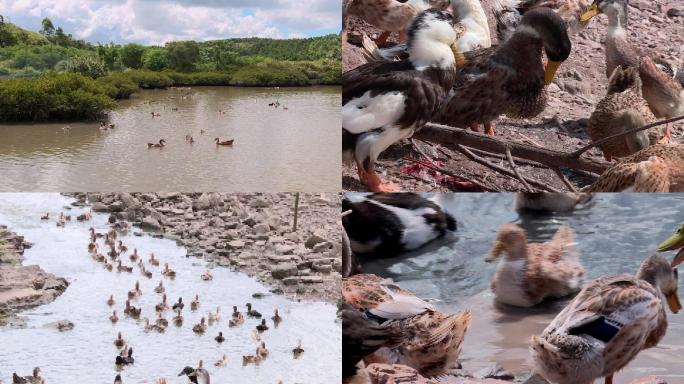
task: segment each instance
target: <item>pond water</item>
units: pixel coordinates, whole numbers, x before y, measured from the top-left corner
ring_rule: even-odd
[[[489,288],[497,264],[482,261],[492,245],[498,227],[505,223],[516,223],[527,229],[529,241],[547,241],[560,225],[567,223],[574,230],[581,259],[591,279],[608,274],[635,273],[643,259],[654,253],[659,243],[670,236],[684,220],[684,195],[603,194],[596,197],[594,206],[564,214],[541,215],[529,214],[519,215],[514,208],[514,194],[459,194],[446,205],[458,221],[458,230],[454,236],[442,239],[422,249],[394,258],[364,263],[364,271],[391,278],[420,297],[438,299],[437,307],[448,312],[469,308],[473,311],[473,321],[465,339],[460,359],[465,369],[473,372],[499,362],[508,370],[521,375],[531,370],[528,349],[530,337],[534,334],[539,334],[565,305],[565,301],[550,303],[534,310],[502,308],[493,304],[494,297]],[[632,379],[648,375],[662,375],[671,383],[684,383],[684,313],[673,314],[667,309],[669,325],[667,334],[658,347],[641,352],[635,360],[615,376],[616,383],[629,383]],[[680,279],[680,292],[684,292],[684,279]],[[674,256],[673,252],[663,254],[670,259]]]
[[[171,321],[171,310],[165,314],[170,323],[165,333],[145,333],[141,322],[123,316],[123,307],[127,293],[140,280],[143,295],[132,304],[143,309],[142,317],[155,317],[154,307],[162,298],[152,290],[162,279],[159,267],[152,267],[153,279],[144,278],[135,268],[132,274],[109,272],[91,258],[87,252],[88,228],[93,225],[100,233],[107,229],[106,216],[96,214],[91,222],[80,223],[72,221],[63,228],[58,228],[53,221],[41,221],[40,216],[47,212],[57,213],[73,200],[56,194],[0,194],[0,222],[24,236],[35,245],[26,251],[24,265],[38,264],[46,271],[68,279],[70,286],[55,302],[21,313],[28,321],[25,329],[0,328],[0,381],[11,382],[12,371],[28,376],[34,366],[40,366],[47,383],[111,383],[117,372],[114,361],[118,349],[112,344],[119,330],[134,351],[135,364],[124,368],[121,373],[124,383],[154,383],[157,378],[165,377],[168,383],[186,383],[188,378],[176,376],[187,365],[195,367],[201,359],[215,383],[290,383],[339,382],[341,378],[341,334],[334,304],[296,302],[281,296],[269,295],[259,300],[251,297],[254,292],[268,292],[268,288],[243,274],[221,267],[213,268],[213,281],[202,281],[199,276],[206,268],[204,260],[186,257],[185,249],[168,240],[130,234],[122,238],[129,249],[137,248],[146,261],[150,252],[177,272],[175,280],[163,279],[169,301],[174,303],[180,295],[187,304],[183,312],[185,319],[183,326],[178,329]],[[227,327],[233,304],[243,312],[248,301],[267,318],[271,328],[261,336],[271,354],[259,365],[242,366],[242,355],[254,354],[257,344],[251,333],[258,320],[246,318],[243,326],[235,328]],[[201,336],[193,334],[192,326],[218,306],[222,308],[222,319]],[[64,319],[72,321],[76,327],[67,333],[48,328],[46,324]],[[110,294],[114,295],[120,320],[114,325],[108,320],[112,310],[105,303]],[[305,350],[299,359],[294,360],[291,351],[300,339]],[[270,319],[276,307],[284,321],[275,330]],[[190,311],[189,304],[194,294],[199,294],[201,305],[197,312]],[[217,368],[213,364],[225,353],[228,357],[227,367]],[[213,338],[222,330],[227,341],[219,345]],[[76,216],[81,209],[72,209],[71,214]]]
[[[100,123],[70,123],[71,130],[62,130],[68,123],[0,124],[0,191],[44,191],[49,192],[81,190],[111,192],[124,190],[147,191],[224,191],[228,192],[339,191],[341,104],[341,91],[339,87],[267,88],[198,87],[197,88],[142,91],[129,100],[122,101],[110,117],[116,128],[102,133],[98,128]],[[217,137],[236,140],[233,147],[217,147],[213,140]],[[148,142],[157,143],[161,139],[167,140],[164,150],[146,148]],[[194,144],[187,144],[185,137],[189,134],[194,137]],[[282,106],[277,109],[267,104],[278,101]],[[151,112],[159,113],[160,117],[152,117]]]

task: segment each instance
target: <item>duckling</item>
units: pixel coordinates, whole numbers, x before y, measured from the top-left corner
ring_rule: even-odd
[[[351,242],[351,246],[354,253],[385,257],[394,256],[406,251],[417,249],[434,240],[444,236],[456,230],[457,224],[453,216],[441,208],[438,204],[415,193],[376,193],[362,197],[350,199],[345,197],[342,203],[342,211],[352,211],[342,218],[343,226]]]
[[[125,341],[122,337],[122,336],[121,332],[118,332],[118,336],[116,340],[115,338],[114,345],[119,348],[120,348],[124,346],[125,345]]]
[[[265,331],[269,329],[269,328],[266,323],[266,319],[262,319],[261,324],[259,324],[255,327],[259,333],[263,333]]]
[[[223,343],[225,340],[225,339],[221,331],[220,331],[216,337],[213,339],[219,343]]]
[[[115,299],[114,301],[113,295],[110,295],[109,299],[106,302],[107,305],[111,307],[112,306],[115,304]]]
[[[200,304],[199,297],[197,293],[194,299],[191,303],[191,305],[190,307],[192,311],[196,311],[199,308]]]
[[[198,334],[202,334],[206,331],[207,327],[206,322],[205,324],[205,319],[206,318],[202,317],[200,323],[193,326],[193,332],[197,333]]]
[[[155,257],[154,253],[150,253],[150,256],[148,260],[148,263],[155,266],[159,266],[159,260],[155,258]]]
[[[274,311],[274,316],[271,317],[275,327],[277,328],[280,322],[282,322],[282,318],[280,316],[277,307]]]
[[[302,347],[302,343],[300,339],[298,342],[297,348],[296,346],[292,351],[293,355],[293,357],[296,359],[300,357],[304,352],[304,350]]]
[[[182,297],[179,297],[177,303],[173,304],[172,308],[173,310],[177,310],[177,309],[181,310],[184,308],[184,304],[182,300]]]
[[[136,281],[134,289],[128,292],[128,298],[131,299],[139,297],[142,295],[142,292],[140,288],[139,281]]]
[[[160,142],[156,144],[154,143],[147,143],[148,149],[154,148],[158,148],[161,149],[165,146],[166,142],[164,139],[160,139],[159,141]]]
[[[260,346],[258,347],[256,351],[256,355],[260,357],[261,359],[265,359],[268,356],[269,352],[266,347],[265,344],[265,342],[262,342]]]
[[[163,275],[172,279],[175,278],[176,274],[176,272],[170,269],[168,263],[165,263],[164,269],[162,273]]]
[[[154,332],[162,333],[165,331],[165,327],[160,326],[156,324],[150,324],[149,320],[148,318],[144,318],[144,328],[145,332],[156,331]]]
[[[118,273],[123,272],[132,273],[132,267],[122,265],[122,264],[121,260],[118,260],[117,271]]]
[[[678,281],[677,264],[672,264],[662,256],[654,255],[643,261],[636,275],[610,275],[601,277],[588,283],[576,297],[565,307],[539,336],[533,336],[530,349],[535,372],[554,383],[563,384],[588,384],[603,376],[606,384],[612,383],[614,374],[624,368],[643,350],[657,346],[666,333],[667,325],[665,302],[673,313],[678,313],[682,308],[677,292]]]
[[[115,311],[114,309],[113,312],[111,316],[109,318],[110,320],[113,324],[117,322],[119,318],[118,318],[116,309]]]
[[[166,293],[165,292],[165,288],[162,281],[160,281],[157,287],[154,288],[154,292],[160,294]]]
[[[163,316],[162,312],[157,312],[157,318],[155,324],[161,327],[165,327],[164,328],[168,327],[169,324],[167,319],[163,317]]]
[[[246,305],[247,309],[247,313],[248,317],[256,318],[260,318],[263,316],[257,311],[252,309],[252,305],[251,303],[247,303]]]
[[[129,257],[130,261],[134,262],[138,261],[139,257],[137,250],[137,248],[135,248],[133,252]]]
[[[155,306],[155,310],[159,312],[162,312],[168,309],[169,309],[169,307],[167,303],[167,298],[166,294],[163,294],[162,299],[162,301]]]
[[[205,281],[209,281],[213,279],[213,276],[210,271],[206,271],[202,273],[201,278],[201,279]]]
[[[186,366],[181,373],[177,376],[182,376],[184,375],[188,377],[192,383],[201,384],[210,384],[210,376],[207,370],[201,367],[194,369],[188,366]]]
[[[492,288],[498,302],[514,306],[525,307],[531,307],[549,298],[560,298],[578,292],[581,288],[584,282],[585,271],[576,252],[574,236],[569,226],[562,226],[548,243],[528,243],[525,230],[516,224],[505,224],[500,227],[494,245],[484,261],[492,262],[498,259],[501,254],[505,253],[504,259],[499,263],[496,273],[492,281]]]
[[[232,146],[234,142],[234,139],[223,141],[219,140],[221,139],[217,137],[214,140],[217,146]]]
[[[182,326],[184,319],[181,313],[181,311],[182,310],[178,309],[176,311],[176,316],[173,317],[174,324],[179,327]]]
[[[215,362],[214,365],[216,367],[225,367],[227,364],[228,359],[226,354],[223,354],[222,358]]]
[[[132,348],[130,348],[129,347],[127,356],[122,356],[120,355],[116,356],[115,363],[117,365],[130,365],[134,363],[133,352]]]

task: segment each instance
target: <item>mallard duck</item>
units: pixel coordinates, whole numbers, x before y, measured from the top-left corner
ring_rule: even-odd
[[[363,312],[379,324],[383,324],[400,331],[405,335],[400,348],[382,348],[367,358],[373,361],[391,364],[404,364],[419,370],[422,375],[429,377],[440,375],[452,368],[457,360],[463,340],[471,319],[471,314],[468,310],[452,315],[447,315],[436,310],[432,305],[417,297],[388,280],[372,274],[358,274],[342,280],[342,295],[345,302],[354,308]]]
[[[213,276],[210,271],[206,271],[201,274],[201,279],[205,281],[208,281],[213,280]]]
[[[406,1],[396,0],[353,0],[344,8],[343,15],[343,19],[347,20],[347,17],[353,15],[382,30],[383,31],[376,41],[378,45],[384,44],[392,32],[400,32],[400,41],[406,40],[406,30],[408,26],[415,17],[422,12],[428,9],[446,10],[449,5],[449,0],[410,0]]]
[[[159,264],[160,264],[158,259],[156,259],[154,253],[150,253],[150,256],[148,260],[148,263],[154,266],[159,266]]]
[[[497,47],[464,53],[457,70],[457,78],[448,99],[433,121],[457,127],[469,127],[476,132],[479,124],[483,124],[488,135],[495,135],[492,122],[503,114],[517,118],[528,118],[536,116],[546,108],[547,94],[545,86],[551,83],[559,66],[571,53],[571,43],[563,20],[550,9],[542,7],[527,12],[513,35],[504,43]],[[543,50],[549,60],[545,65],[542,61]]]
[[[246,305],[247,309],[247,313],[248,317],[256,318],[260,318],[262,317],[261,313],[253,309],[252,310],[252,305],[251,303],[247,303]]]
[[[42,384],[46,381],[40,376],[40,367],[35,367],[32,372],[31,376],[20,377],[16,373],[13,373],[13,384]]]
[[[302,343],[300,339],[298,342],[298,345],[292,350],[293,356],[296,360],[298,358],[304,353],[304,349],[302,347]]]
[[[604,377],[607,384],[612,383],[614,373],[624,368],[642,350],[656,346],[665,335],[667,323],[663,301],[666,300],[673,314],[682,309],[677,293],[677,270],[664,257],[655,255],[648,258],[642,263],[636,276],[626,275],[604,276],[589,283],[582,290],[556,317],[540,336],[532,336],[531,351],[535,371],[554,383],[563,384],[589,384],[599,377]]]
[[[266,323],[266,319],[262,319],[261,323],[259,324],[255,327],[258,332],[261,333],[269,329],[269,328]]]
[[[410,25],[408,45],[409,56],[407,60],[392,62],[371,62],[343,74],[342,129],[343,152],[346,158],[356,162],[360,179],[373,192],[388,192],[395,188],[383,185],[379,176],[375,173],[374,164],[380,154],[393,143],[410,136],[430,119],[439,109],[454,81],[454,69],[456,65],[456,33],[451,26],[452,18],[449,13],[429,9],[417,16]]]
[[[140,316],[142,309],[130,305],[130,301],[128,300],[127,300],[125,305],[124,314],[125,314],[133,318],[137,318]]]
[[[122,337],[122,336],[121,332],[118,332],[118,335],[114,342],[114,345],[119,348],[123,347],[125,345],[125,341]]]
[[[632,67],[624,68],[617,66],[610,78],[607,94],[597,105],[589,120],[587,131],[593,142],[597,141],[612,135],[653,123],[656,119],[641,94],[641,82],[637,68]],[[658,133],[659,129],[656,126],[653,130],[653,139],[649,138],[649,133],[642,131],[622,136],[603,143],[599,146],[608,162],[614,157],[622,157],[627,156],[656,143],[660,138]]]
[[[155,293],[161,294],[165,293],[165,288],[162,281],[160,281],[158,285],[158,286],[155,287],[154,290]]]
[[[214,365],[216,367],[224,367],[227,365],[228,359],[226,354],[223,354],[222,358],[215,362]]]
[[[150,324],[149,320],[148,318],[144,318],[144,328],[145,332],[155,331],[156,332],[161,333],[165,332],[165,327],[160,326],[156,324]]]
[[[352,212],[342,218],[343,227],[350,239],[353,252],[357,254],[367,254],[379,257],[387,257],[394,256],[403,252],[417,249],[432,241],[445,235],[449,232],[457,229],[456,221],[452,215],[444,211],[438,204],[415,193],[376,193],[359,198],[351,199],[344,197],[342,204],[342,212],[350,210]]]
[[[164,147],[166,143],[167,142],[163,139],[160,139],[158,143],[147,143],[148,149],[154,148],[158,148],[160,149]]]
[[[282,318],[279,314],[277,307],[274,311],[274,315],[271,318],[273,322],[275,327],[277,327],[282,320]]]
[[[128,292],[128,298],[131,299],[139,297],[142,295],[142,292],[140,288],[139,281],[136,281],[134,289]]]
[[[532,192],[530,193],[517,193],[515,199],[515,210],[520,211],[551,212],[568,212],[574,210],[577,206],[590,203],[595,195],[588,193],[556,193]]]
[[[678,251],[673,260],[672,265],[678,265],[684,262],[684,224],[682,224],[678,230],[670,237],[666,240],[661,243],[658,247],[658,252],[662,252],[674,250],[678,250]]]
[[[173,317],[174,324],[179,327],[182,326],[184,319],[181,313],[181,311],[182,310],[178,309],[176,311],[176,316]]]
[[[163,316],[162,312],[157,312],[157,318],[155,324],[161,327],[167,328],[169,324],[167,319]]]
[[[115,363],[117,365],[129,365],[134,363],[133,352],[132,348],[129,348],[128,351],[127,356],[122,356],[120,355],[116,356]]]
[[[200,323],[197,324],[193,326],[193,332],[197,333],[198,334],[202,334],[206,331],[207,327],[205,318],[203,317],[202,316]]]
[[[342,323],[342,370],[343,378],[347,378],[356,375],[357,371],[357,365],[364,357],[372,354],[380,348],[385,347],[391,348],[400,344],[404,336],[400,329],[378,324],[374,321],[370,320],[361,312],[347,304],[343,304],[341,313]]]
[[[219,343],[221,343],[225,341],[225,337],[223,335],[221,331],[219,331],[218,336],[215,337],[214,340]]]
[[[200,302],[198,294],[197,293],[194,299],[191,303],[190,307],[192,311],[194,311],[198,309],[200,305]]]
[[[257,348],[256,353],[260,358],[264,359],[268,356],[269,352],[267,348],[266,347],[265,342],[262,342],[260,346]]]
[[[173,279],[176,275],[176,273],[175,271],[170,269],[168,263],[165,263],[164,269],[162,273],[165,276]]]
[[[559,298],[567,296],[580,290],[584,281],[585,271],[579,260],[575,247],[574,235],[570,227],[566,225],[559,228],[551,240],[545,243],[528,243],[525,230],[516,224],[504,224],[500,228],[493,246],[484,261],[492,262],[498,259],[502,253],[506,253],[499,264],[491,285],[497,301],[510,305],[522,307],[528,307],[536,305],[549,298]]]
[[[601,13],[606,15],[609,20],[609,27],[605,41],[606,73],[609,77],[617,66],[638,68],[642,84],[642,94],[654,115],[659,118],[670,118],[684,114],[684,90],[676,80],[658,68],[652,59],[638,51],[628,40],[628,34],[625,28],[628,23],[628,9],[626,0],[595,0],[591,7],[581,16],[581,20],[586,22]],[[664,140],[669,140],[671,135],[669,123],[665,127]]]
[[[585,190],[589,192],[684,192],[684,144],[657,144],[649,147],[623,159],[616,165],[607,170],[590,186]]]
[[[112,314],[109,318],[110,320],[113,324],[117,322],[119,318],[118,318],[116,310],[113,310]]]
[[[217,146],[232,146],[234,142],[234,139],[223,141],[219,140],[221,139],[217,137],[214,140]]]
[[[115,299],[114,301],[113,295],[110,295],[109,299],[106,302],[107,305],[111,307],[112,306],[115,304]]]
[[[167,303],[167,298],[166,294],[163,294],[162,297],[162,301],[159,303],[155,305],[155,310],[158,312],[162,312],[168,309],[169,309],[169,307]]]
[[[175,310],[181,310],[184,308],[184,304],[182,300],[182,297],[179,297],[177,303],[173,304],[172,309]]]
[[[196,369],[186,366],[177,376],[182,376],[184,375],[188,377],[192,383],[201,384],[210,384],[210,376],[207,370],[201,367]]]

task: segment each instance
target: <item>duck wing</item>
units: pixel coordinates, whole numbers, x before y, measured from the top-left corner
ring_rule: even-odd
[[[367,311],[372,315],[384,320],[392,320],[405,319],[429,311],[435,311],[434,306],[396,285],[390,281],[371,274],[359,274],[343,279],[342,292],[345,302],[360,310]]]

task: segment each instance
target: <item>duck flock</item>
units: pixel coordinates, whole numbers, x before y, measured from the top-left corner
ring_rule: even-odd
[[[168,293],[164,281],[176,279],[177,274],[166,261],[161,260],[152,253],[146,258],[139,254],[137,248],[129,249],[121,237],[129,231],[130,225],[125,221],[115,221],[110,219],[110,230],[102,233],[96,231],[92,226],[89,230],[89,242],[86,251],[94,262],[100,263],[109,272],[126,274],[139,273],[143,279],[160,278],[159,282],[151,292],[143,292],[138,280],[131,290],[112,293],[103,303],[112,309],[109,321],[114,325],[121,321],[130,321],[139,324],[145,332],[163,334],[169,326],[184,328],[200,336],[215,334],[214,339],[219,345],[224,342],[231,332],[250,332],[255,345],[253,354],[240,356],[243,366],[254,364],[258,365],[270,355],[262,336],[272,328],[277,328],[284,320],[276,307],[272,316],[262,315],[250,302],[244,303],[245,311],[240,311],[237,305],[232,305],[232,312],[227,319],[223,318],[220,306],[210,310],[201,318],[200,322],[191,326],[185,323],[183,314],[189,311],[194,312],[201,311],[202,305],[199,295],[195,293],[187,306],[181,295],[174,304],[167,301]],[[120,331],[113,343],[113,362],[117,370],[121,371],[136,362],[133,352],[134,341],[125,339]],[[186,366],[177,376],[187,376],[191,383],[210,384],[210,374],[201,359],[196,367]],[[30,376],[20,376],[15,372],[13,376],[13,384],[37,384],[46,382],[40,375],[40,368],[36,367]],[[160,301],[152,308],[136,307],[135,303],[144,295],[158,295]],[[55,222],[57,227],[63,227],[72,220],[71,216],[61,211]],[[213,364],[216,369],[225,368],[229,358],[228,354],[221,354]],[[292,357],[297,360],[304,352],[301,341],[292,350]],[[76,217],[77,221],[84,222],[92,219],[92,212],[88,211]],[[197,279],[204,281],[213,281],[213,275],[207,269]],[[120,373],[115,375],[114,384],[123,383]],[[50,212],[40,217],[42,221],[50,221]],[[166,378],[156,378],[158,384],[166,383]],[[259,298],[264,294],[253,294],[253,298]],[[227,327],[226,337],[223,330]]]
[[[676,315],[682,308],[678,295],[678,265],[684,262],[684,225],[659,245],[657,252],[678,251],[672,261],[658,254],[645,258],[634,274],[608,275],[589,281],[580,256],[575,248],[577,239],[569,226],[561,226],[549,241],[542,243],[528,243],[526,231],[516,224],[504,224],[499,229],[484,262],[499,262],[490,285],[497,303],[515,307],[531,308],[545,302],[574,296],[540,335],[529,335],[529,350],[534,372],[554,384],[589,384],[604,376],[606,384],[612,384],[614,374],[626,366],[643,350],[657,346],[667,331],[666,307]],[[346,197],[343,206],[347,213],[343,218],[345,237],[343,252],[343,381],[349,383],[402,381],[425,384],[449,383],[451,371],[457,364],[464,338],[472,321],[477,321],[469,310],[451,314],[440,311],[434,304],[417,296],[384,277],[363,272],[359,259],[390,257],[419,247],[456,230],[455,220],[442,207],[446,201],[410,193],[394,194],[377,193],[362,197]],[[519,194],[516,199],[517,210],[545,211],[569,211],[581,205],[590,207],[593,196],[584,194]]]
[[[588,135],[599,147],[608,161],[618,160],[589,188],[594,192],[617,192],[629,190],[648,192],[682,191],[684,176],[684,145],[673,141],[670,122],[637,132],[632,131],[661,119],[673,119],[684,115],[684,72],[671,63],[640,51],[630,42],[627,0],[504,0],[492,0],[499,45],[492,45],[487,18],[479,0],[346,0],[343,12],[345,27],[343,42],[347,41],[347,28],[352,15],[384,31],[374,43],[365,34],[362,38],[368,62],[343,74],[343,146],[345,159],[356,162],[359,180],[372,192],[397,191],[398,186],[385,183],[376,172],[374,164],[382,152],[394,143],[410,137],[428,121],[478,131],[481,124],[487,135],[495,135],[494,123],[502,114],[519,120],[541,115],[548,103],[547,87],[554,81],[556,73],[573,52],[570,37],[583,29],[595,16],[606,15],[609,25],[604,45],[608,91],[589,118]],[[407,41],[389,48],[376,47],[383,44],[390,32],[396,31]]]

